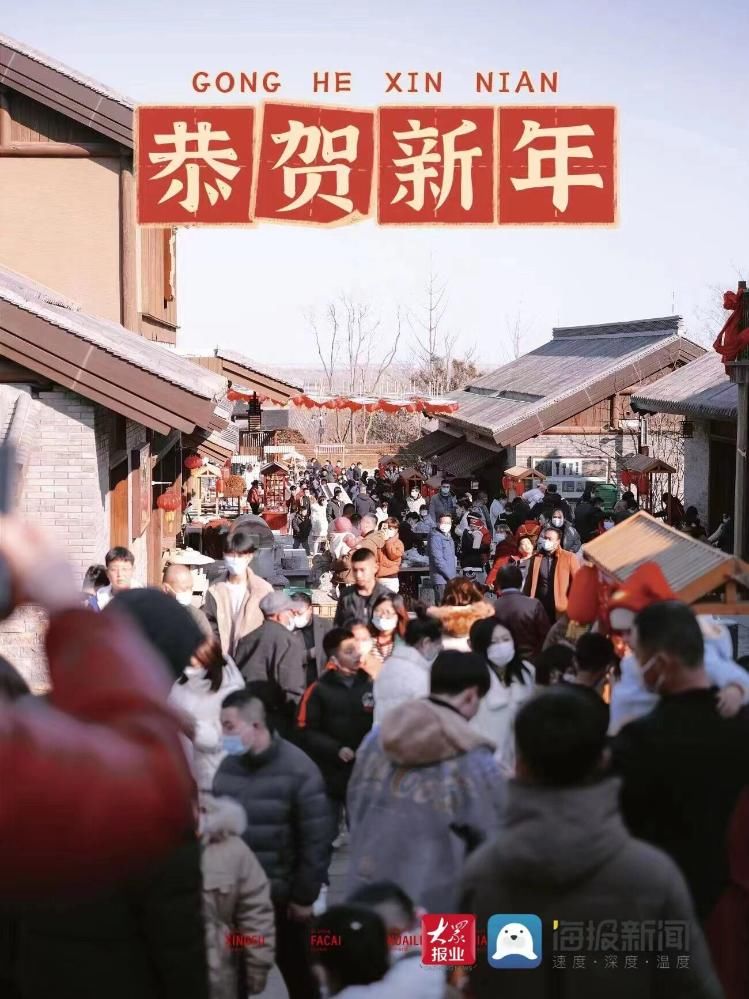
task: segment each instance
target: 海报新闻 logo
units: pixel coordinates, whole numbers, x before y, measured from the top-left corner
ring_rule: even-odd
[[[542,925],[539,916],[531,914],[493,914],[489,919],[487,931],[487,956],[489,964],[496,969],[536,969],[542,962]]]

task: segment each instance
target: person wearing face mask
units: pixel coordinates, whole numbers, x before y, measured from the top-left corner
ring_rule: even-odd
[[[373,679],[362,667],[358,642],[350,628],[334,628],[326,635],[324,643],[329,664],[321,677],[306,690],[297,714],[296,735],[298,743],[318,765],[325,781],[330,811],[330,841],[331,845],[338,834],[341,813],[345,809],[347,787],[359,746],[372,727],[374,706]]]
[[[566,610],[569,592],[573,578],[579,568],[579,563],[576,557],[560,548],[561,531],[554,527],[545,527],[538,542],[539,550],[532,556],[524,587],[524,594],[539,599],[552,622]]]
[[[460,872],[467,853],[486,837],[493,834],[501,817],[505,787],[494,757],[495,744],[470,724],[490,686],[489,671],[483,659],[475,654],[441,651],[431,667],[429,697],[410,700],[390,710],[360,746],[348,790],[348,807],[350,818],[350,864],[347,891],[353,891],[370,882],[387,877],[431,912],[456,912]]]
[[[280,726],[282,735],[291,730],[296,709],[306,687],[306,652],[295,631],[296,606],[289,596],[281,592],[274,591],[262,598],[259,606],[264,618],[262,625],[242,638],[237,644],[235,657],[237,665],[246,681],[270,681],[282,692],[286,706],[287,727]]]
[[[444,515],[449,516],[453,518],[457,516],[457,500],[449,482],[443,481],[437,493],[431,499],[429,505],[429,514],[431,518],[435,523],[439,523],[440,518]]]
[[[396,518],[391,516],[386,521],[382,528],[384,543],[379,551],[377,581],[394,593],[399,593],[400,583],[398,576],[405,551],[405,547],[400,538],[399,522]]]
[[[555,507],[551,515],[550,525],[561,532],[561,548],[574,554],[580,551],[582,544],[581,539],[579,534],[571,522],[565,518],[565,513],[561,507]]]
[[[373,605],[370,620],[371,628],[375,642],[374,651],[383,663],[392,653],[396,642],[403,636],[408,619],[408,614],[403,598],[398,595],[390,594],[379,596]]]
[[[533,660],[542,650],[551,626],[548,616],[539,600],[522,594],[523,577],[520,568],[514,564],[507,564],[501,570],[498,577],[498,598],[495,604],[495,621],[511,629],[515,637],[519,655],[524,659]]]
[[[385,661],[375,679],[374,688],[375,705],[374,714],[375,724],[379,724],[389,712],[403,703],[429,694],[430,674],[432,665],[442,647],[442,626],[439,620],[427,614],[422,607],[417,607],[417,618],[407,621],[402,639],[396,645],[391,656]]]
[[[413,530],[415,534],[424,535],[429,535],[437,526],[430,516],[428,508],[426,504],[422,503],[418,510],[418,522],[414,525]]]
[[[263,618],[259,605],[261,599],[272,591],[272,585],[254,573],[250,567],[258,546],[258,537],[245,527],[237,527],[227,533],[224,544],[224,558],[227,574],[225,579],[212,584],[207,591],[202,608],[216,636],[220,641],[224,655],[233,655],[239,640],[262,624]]]
[[[354,622],[349,627],[355,637],[359,654],[361,668],[365,670],[374,681],[383,667],[383,661],[381,655],[375,651],[375,642],[372,627],[361,622]]]
[[[477,621],[471,628],[470,641],[472,650],[486,660],[490,673],[490,687],[472,723],[477,730],[495,742],[497,748],[495,757],[504,774],[514,776],[515,759],[514,720],[521,706],[532,697],[535,691],[535,668],[518,653],[512,629],[491,619]]]
[[[719,956],[730,956],[719,938],[710,939],[714,911],[731,884],[733,873],[738,886],[746,883],[742,873],[746,868],[746,834],[736,842],[728,835],[737,805],[745,794],[749,777],[749,713],[746,708],[726,719],[719,710],[717,690],[712,686],[704,666],[704,639],[696,617],[689,605],[673,600],[651,604],[636,616],[631,632],[631,644],[647,687],[661,696],[651,713],[624,726],[612,742],[612,767],[622,780],[621,802],[623,815],[632,834],[661,848],[674,859],[686,877],[700,920],[705,924],[709,942]],[[729,843],[738,850],[734,856],[729,855]]]
[[[437,528],[430,533],[428,544],[428,551],[430,571],[430,577],[435,590],[437,604],[441,603],[444,596],[446,586],[457,574],[457,558],[455,544],[452,537],[452,530],[453,522],[451,514],[445,513],[439,517]]]
[[[226,755],[219,767],[214,780],[213,795],[233,798],[243,807],[248,824],[241,837],[258,859],[270,881],[276,931],[276,962],[286,984],[290,999],[319,999],[319,989],[309,966],[309,926],[313,904],[325,879],[330,851],[330,811],[320,770],[304,751],[281,737],[270,728],[265,704],[256,693],[254,686],[228,695],[223,704],[221,714]]]
[[[186,609],[207,639],[213,636],[213,630],[204,612],[193,604],[194,578],[189,566],[182,564],[172,563],[165,568],[162,580],[162,590],[176,599],[178,603]]]
[[[331,620],[314,613],[311,596],[307,592],[301,591],[293,595],[295,634],[304,647],[304,657],[306,665],[306,685],[309,686],[323,671],[327,662],[323,646],[323,639],[332,626]]]
[[[230,693],[244,688],[245,680],[232,660],[224,656],[216,639],[212,634],[196,651],[172,687],[168,701],[190,718],[193,724],[192,737],[193,771],[199,791],[210,790],[217,768],[223,757],[222,734],[220,716],[222,700]]]
[[[407,504],[408,512],[418,514],[421,507],[424,503],[424,499],[421,493],[421,488],[417,485],[413,485],[409,493]]]

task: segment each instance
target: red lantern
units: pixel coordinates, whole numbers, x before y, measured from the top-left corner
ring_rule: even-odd
[[[191,471],[201,467],[203,463],[203,459],[198,455],[190,455],[184,459],[184,467]]]
[[[182,509],[182,499],[181,495],[173,491],[169,491],[160,495],[157,499],[157,507],[164,511],[164,518],[167,531],[171,533],[173,527],[176,511]]]
[[[512,489],[515,483],[515,480],[508,476],[504,476],[502,480],[502,487],[506,494]]]

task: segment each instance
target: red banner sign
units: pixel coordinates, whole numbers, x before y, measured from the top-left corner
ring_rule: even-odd
[[[249,106],[140,106],[136,113],[138,221],[141,225],[250,225],[256,220],[334,226],[375,216],[380,225],[579,225],[616,223],[616,110],[612,107],[565,107],[387,106],[372,110],[267,102],[260,117]]]

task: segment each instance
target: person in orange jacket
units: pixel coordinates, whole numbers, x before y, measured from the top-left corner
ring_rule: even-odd
[[[194,783],[180,738],[182,722],[166,702],[171,681],[160,659],[124,614],[94,615],[82,608],[70,566],[51,554],[47,538],[38,529],[13,516],[0,517],[0,619],[27,602],[42,607],[50,617],[45,642],[52,688],[44,704],[30,706],[0,701],[0,878],[5,899],[61,898],[86,893],[141,869],[176,846],[194,823]]]

